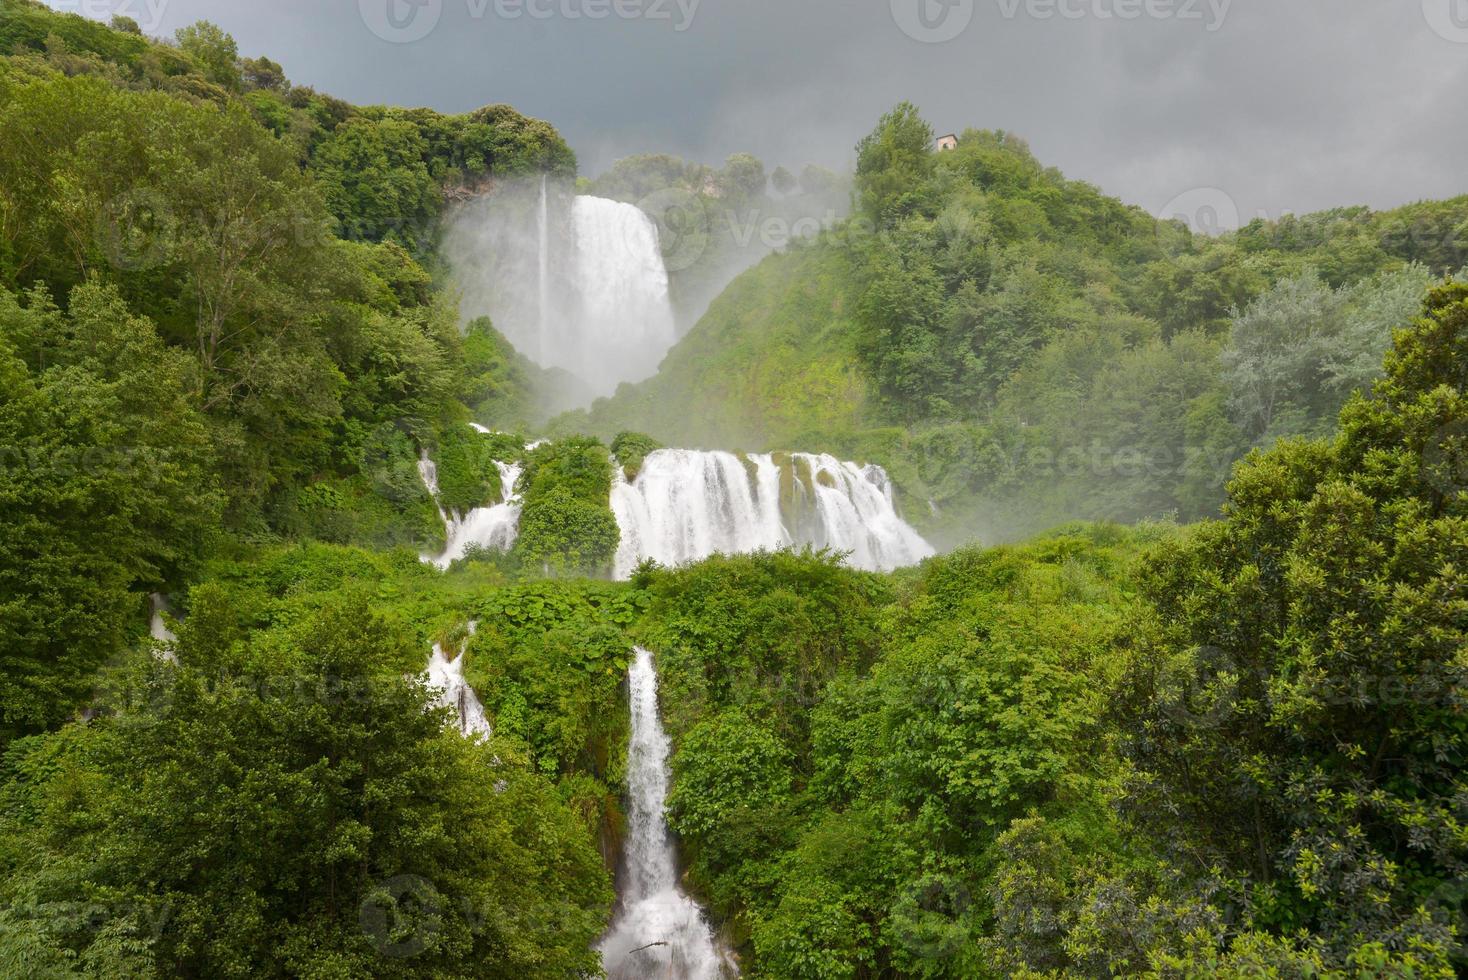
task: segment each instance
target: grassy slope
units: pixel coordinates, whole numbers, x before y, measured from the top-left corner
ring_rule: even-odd
[[[714,303],[696,326],[672,349],[655,377],[636,386],[624,386],[613,398],[601,401],[588,413],[574,413],[559,420],[557,428],[609,436],[624,428],[645,431],[667,444],[727,448],[792,448],[802,432],[843,430],[859,424],[865,415],[867,389],[852,346],[853,326],[850,318],[852,271],[849,256],[841,250],[819,245],[771,256],[736,279]]]

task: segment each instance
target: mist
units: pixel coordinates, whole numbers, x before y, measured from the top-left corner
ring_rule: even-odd
[[[691,329],[731,280],[772,253],[834,225],[849,209],[848,180],[812,165],[783,179],[781,191],[754,158],[735,156],[722,170],[665,157],[630,158],[586,186],[587,194],[563,180],[526,177],[497,183],[488,191],[456,206],[446,219],[442,245],[464,322],[487,316],[520,354],[553,373],[543,380],[545,403],[554,411],[585,407],[623,385],[651,378],[671,346]]]

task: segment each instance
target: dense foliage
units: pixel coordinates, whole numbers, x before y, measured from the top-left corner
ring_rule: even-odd
[[[577,574],[590,575],[607,573],[621,535],[610,505],[612,465],[607,448],[594,438],[574,437],[544,444],[528,452],[520,485],[524,502],[514,556],[523,566],[547,575]]]
[[[526,170],[572,173],[575,159],[551,127],[496,105],[465,115],[353,106],[300,87],[207,22],[163,42],[17,0],[0,2],[0,974],[30,977],[595,977],[626,820],[628,662],[637,643],[656,653],[662,718],[673,741],[667,814],[695,894],[749,978],[1448,977],[1464,974],[1468,618],[1468,285],[1460,278],[1466,199],[1377,213],[1352,208],[1198,237],[1042,167],[1013,134],[971,131],[941,154],[916,108],[900,105],[858,146],[851,218],[766,260],[723,292],[653,380],[557,423],[557,438],[535,442],[545,378],[484,319],[466,327],[434,278],[436,221],[449,202]],[[824,550],[726,556],[606,582],[620,534],[608,496],[665,442],[813,448],[883,462],[936,529],[1009,536],[1071,514],[1133,523],[1066,523],[1019,545],[963,548],[889,575],[855,571]],[[691,214],[710,259],[674,271],[681,304],[695,306],[761,244],[706,224],[711,215],[787,217],[846,188],[813,167],[796,176],[738,154],[717,171],[668,157],[632,157],[592,185],[609,197],[682,201],[656,214],[667,237]],[[446,572],[423,562],[452,516],[520,498],[519,539],[507,555],[473,549]],[[462,703],[419,679],[432,649],[464,673]],[[478,698],[490,732],[465,735],[459,710]],[[437,500],[419,475],[424,452],[436,460]]]
[[[798,241],[737,279],[666,359],[658,376],[561,423],[564,429],[603,435],[631,427],[671,444],[817,449],[883,463],[911,502],[907,515],[939,540],[1018,538],[1067,519],[1203,518],[1217,511],[1230,467],[1250,449],[1286,436],[1328,433],[1345,398],[1375,379],[1392,329],[1416,309],[1430,279],[1464,267],[1468,198],[1377,213],[1358,208],[1247,226],[1237,233],[1212,238],[1157,219],[1045,167],[1013,133],[966,131],[953,151],[933,152],[931,129],[910,105],[901,105],[858,145],[854,216],[815,238]]]
[[[13,744],[7,756],[0,839],[0,963],[10,976],[567,976],[596,968],[592,945],[609,912],[610,880],[596,849],[595,828],[511,742],[481,744],[462,738],[416,675],[430,634],[450,630],[464,606],[409,554],[383,559],[350,550],[318,547],[283,551],[214,567],[215,582],[191,590],[171,662],[156,660],[145,646],[123,660],[104,684],[93,721]]]
[[[1464,632],[1463,421],[1468,285],[1432,292],[1425,316],[1400,335],[1373,396],[1352,399],[1335,442],[1290,441],[1250,458],[1231,481],[1224,519],[1182,531],[1075,528],[1015,549],[954,552],[884,586],[809,558],[729,559],[652,577],[652,641],[662,650],[669,723],[679,734],[669,819],[683,837],[699,887],[728,918],[753,975],[787,977],[1088,975],[1453,976],[1461,961]]]
[[[163,346],[149,320],[134,317],[112,289],[89,284],[74,289],[67,312],[58,309],[42,286],[26,296],[24,306],[12,293],[0,293],[0,507],[0,739],[61,722],[87,693],[94,670],[115,654],[140,610],[138,591],[179,584],[197,567],[220,513],[213,454],[203,416],[191,398],[190,358]]]
[[[83,698],[91,671],[123,645],[147,592],[180,586],[207,551],[213,530],[257,541],[299,537],[382,546],[437,547],[445,530],[416,469],[421,448],[445,446],[449,505],[461,509],[502,497],[497,470],[465,432],[471,411],[528,422],[532,374],[485,322],[461,338],[455,309],[403,243],[425,256],[438,213],[461,185],[534,167],[571,168],[575,163],[554,130],[497,106],[463,117],[357,108],[291,85],[267,59],[240,59],[231,38],[210,24],[187,28],[173,45],[13,0],[0,8],[0,131],[19,138],[0,139],[0,353],[4,360],[4,521],[12,557],[3,573],[7,672],[3,730],[8,733],[57,722]],[[333,138],[342,126],[370,127],[408,127],[417,157],[374,172]],[[416,179],[414,199],[367,200],[368,187],[346,184],[333,167],[371,178],[373,194]],[[384,214],[408,222],[412,236],[386,229]]]

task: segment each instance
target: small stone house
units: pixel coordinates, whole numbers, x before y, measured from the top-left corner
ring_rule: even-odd
[[[940,152],[956,148],[958,144],[958,139],[956,134],[948,134],[943,136],[938,137],[935,143],[935,150]]]

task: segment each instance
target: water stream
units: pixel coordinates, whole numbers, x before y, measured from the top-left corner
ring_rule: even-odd
[[[651,652],[638,647],[628,675],[631,728],[627,765],[628,807],[619,909],[600,947],[609,980],[715,980],[739,975],[730,958],[719,949],[701,908],[679,888],[676,853],[664,816],[669,777],[670,742],[659,717],[656,670]]]

